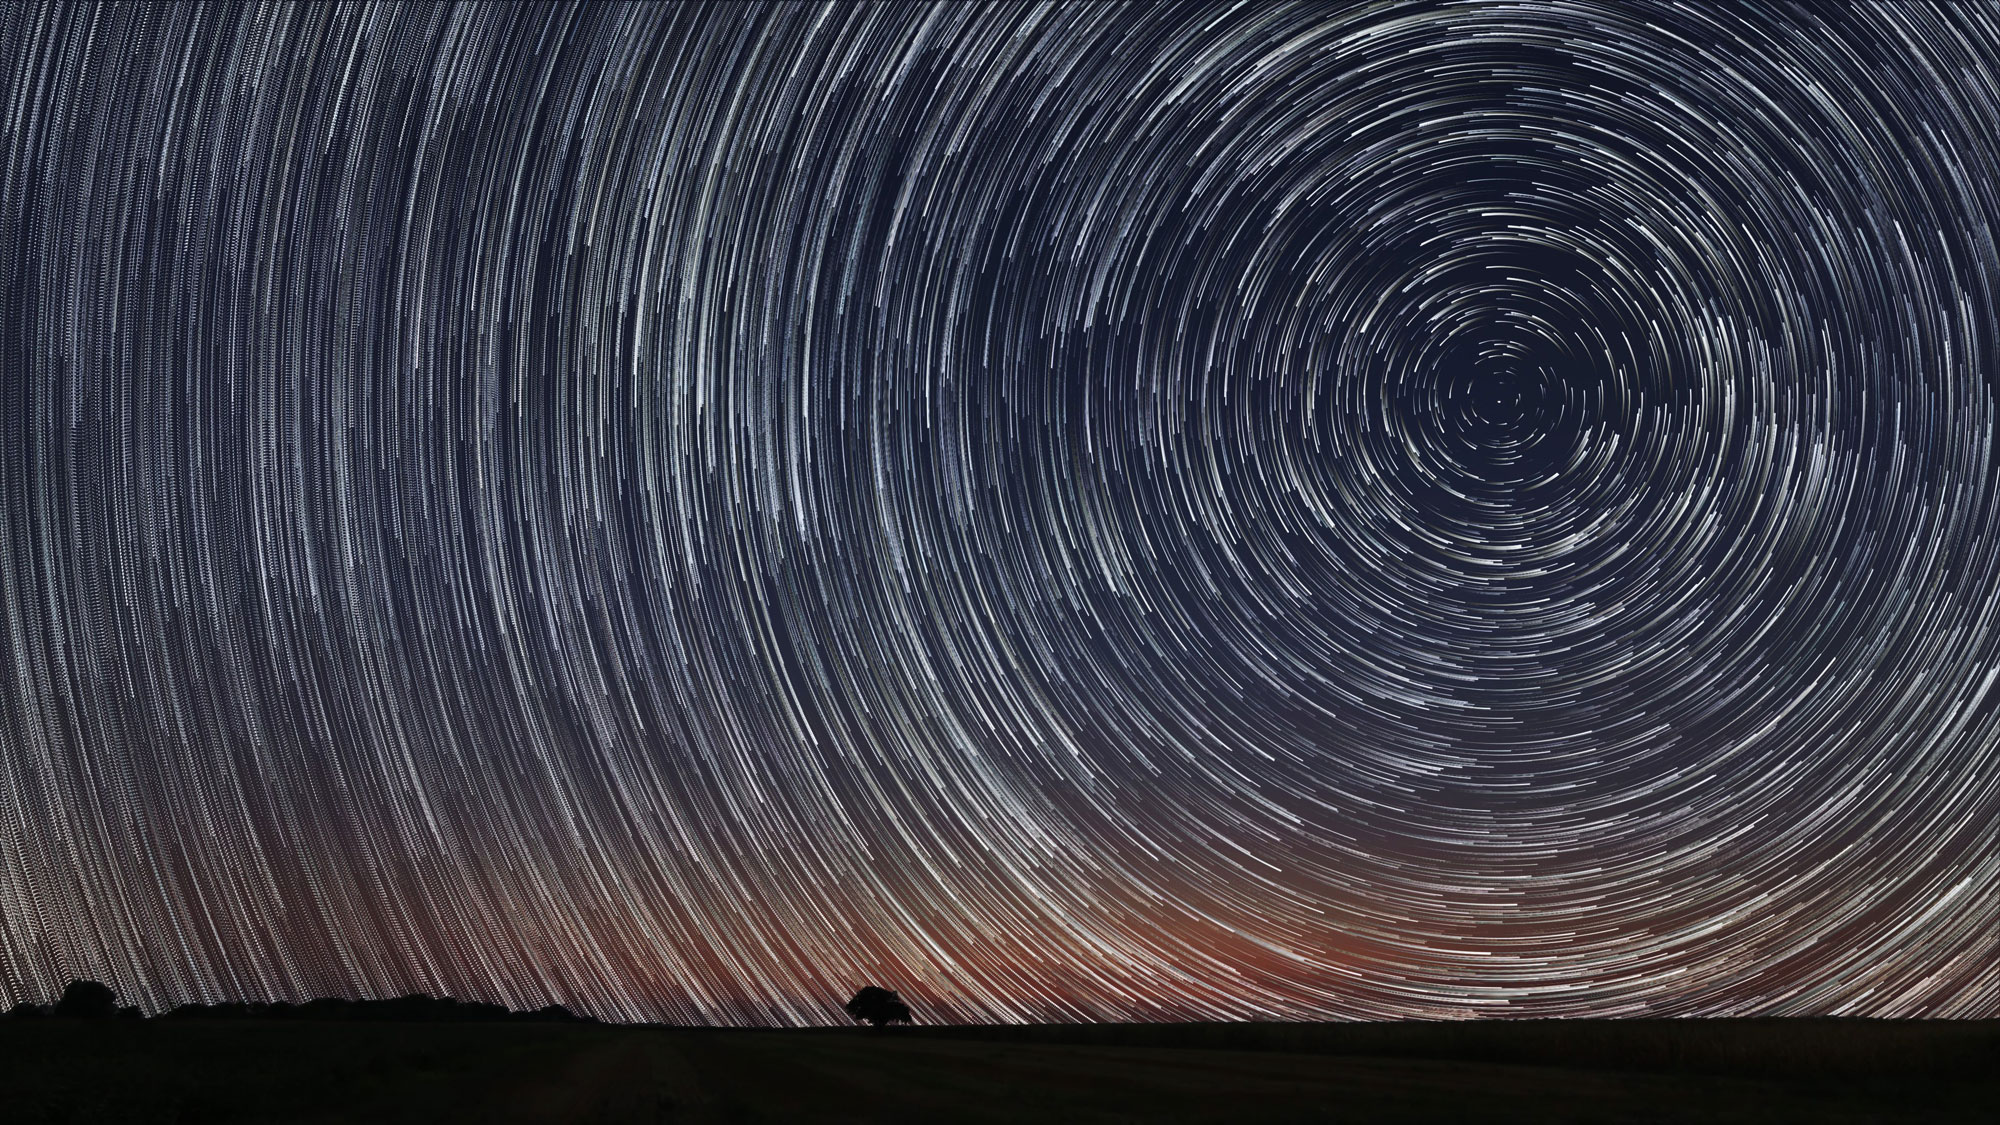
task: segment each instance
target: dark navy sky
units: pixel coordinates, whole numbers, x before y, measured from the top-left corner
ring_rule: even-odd
[[[826,1023],[860,983],[898,987],[925,1018],[1282,1018],[1691,1014],[1999,1015],[2000,529],[1994,432],[2000,333],[2000,21],[1986,5],[1533,3],[1157,5],[10,6],[0,27],[0,1003],[47,1000],[71,977],[98,977],[143,1005],[428,992],[629,1020]]]

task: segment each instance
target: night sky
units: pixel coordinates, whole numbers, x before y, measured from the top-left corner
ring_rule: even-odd
[[[1526,0],[1522,3],[455,7],[8,6],[0,27],[0,1004],[49,1001],[71,977],[101,978],[138,1006],[426,993],[637,1021],[825,1024],[862,983],[898,988],[922,1019],[1289,1019],[1595,1015],[2000,1016],[2000,7]]]

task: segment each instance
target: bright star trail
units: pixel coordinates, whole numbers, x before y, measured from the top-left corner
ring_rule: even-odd
[[[100,978],[141,1006],[429,993],[626,1020],[824,1024],[861,983],[898,988],[923,1020],[1340,1018],[1711,1014],[2000,1015],[2000,238],[2000,8],[1972,3],[1738,5],[1527,0],[1373,5],[8,6],[0,22],[0,1002],[48,1002],[71,977]]]

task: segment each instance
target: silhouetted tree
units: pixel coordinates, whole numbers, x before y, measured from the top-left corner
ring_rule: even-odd
[[[54,1015],[75,1018],[107,1018],[115,1015],[117,1010],[115,993],[107,985],[94,981],[77,980],[70,983],[65,989],[54,1010]]]
[[[877,1027],[895,1023],[911,1023],[911,1013],[896,992],[874,986],[865,986],[845,1006],[845,1010],[856,1020]]]

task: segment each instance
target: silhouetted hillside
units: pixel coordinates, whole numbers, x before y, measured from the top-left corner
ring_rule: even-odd
[[[1991,1065],[2000,1024],[1956,1021],[1762,1020],[1571,1021],[1324,1025],[1117,1025],[939,1029],[687,1030],[495,1018],[490,1007],[422,998],[277,1007],[199,1009],[172,1019],[52,1018],[0,1021],[0,1119],[11,1125],[225,1125],[285,1121],[506,1125],[579,1121],[884,1122],[1248,1125],[1367,1121],[1374,1125],[1475,1121],[1485,1125],[1546,1125],[1551,1121],[1870,1125],[1881,1121],[1979,1123],[2000,1121],[2000,1076]]]
[[[304,1002],[183,1004],[156,1017],[168,1020],[246,1020],[412,1022],[526,1022],[595,1023],[557,1004],[521,1013],[495,1004],[415,994],[384,1000],[353,1000],[342,998],[317,998]],[[70,984],[60,1001],[52,1005],[15,1004],[0,1019],[139,1017],[137,1008],[116,1006],[111,989],[96,982],[81,981]]]
[[[932,1038],[1120,1048],[1174,1048],[1407,1058],[1629,1070],[1697,1072],[1767,1077],[1859,1077],[1871,1075],[1986,1076],[2000,1060],[2000,1020],[1883,1020],[1828,1018],[1733,1019],[1392,1021],[1339,1023],[1286,1023],[1282,1022],[937,1026],[910,1029],[903,1034]]]
[[[296,1005],[282,1002],[265,1004],[228,1003],[211,1005],[185,1004],[162,1014],[162,1019],[231,1019],[410,1022],[592,1022],[556,1004],[528,1012],[518,1012],[493,1004],[413,994],[386,1000],[352,1000],[337,998],[318,998]]]

